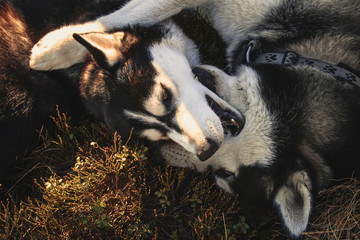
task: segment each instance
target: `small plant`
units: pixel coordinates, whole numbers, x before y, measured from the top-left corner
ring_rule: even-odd
[[[144,224],[140,221],[134,224],[129,226],[129,233],[133,236],[135,236],[139,238],[145,239],[149,238],[153,235],[153,231],[149,228],[151,228],[150,224]]]
[[[230,226],[229,225],[228,232],[229,235],[232,230],[236,236],[237,235],[243,234],[243,235],[247,234],[247,233],[249,229],[249,225],[245,222],[246,218],[245,216],[241,216],[239,222]]]
[[[170,201],[168,199],[168,195],[167,197],[166,192],[167,190],[165,188],[155,192],[155,194],[159,199],[159,201],[162,207],[165,208],[171,205]]]
[[[98,228],[102,229],[106,228],[110,228],[113,227],[111,223],[110,222],[111,219],[109,215],[105,214],[104,211],[106,207],[106,202],[105,204],[102,200],[98,200],[95,204],[95,205],[92,209],[96,217],[95,218],[95,224],[96,224]]]

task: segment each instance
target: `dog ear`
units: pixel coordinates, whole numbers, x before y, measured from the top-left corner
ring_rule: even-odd
[[[306,229],[308,224],[310,214],[312,206],[311,184],[309,176],[306,171],[297,171],[292,174],[288,177],[287,182],[282,186],[276,194],[274,198],[274,203],[277,208],[280,215],[283,221],[283,223],[289,233],[290,236],[296,239],[301,238],[302,234]]]
[[[121,60],[124,60],[129,50],[134,44],[138,42],[137,38],[128,33],[124,32],[107,33],[103,33],[93,32],[94,33],[77,34],[73,34],[74,39],[84,46],[90,53],[92,55],[99,66],[105,69],[109,69]]]

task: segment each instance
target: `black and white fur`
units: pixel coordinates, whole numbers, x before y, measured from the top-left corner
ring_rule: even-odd
[[[172,16],[185,8],[204,7],[208,9],[215,27],[227,44],[227,56],[233,77],[216,68],[207,66],[201,68],[212,75],[216,91],[246,116],[245,126],[240,135],[227,139],[217,152],[207,162],[202,162],[176,145],[164,145],[163,154],[173,165],[192,166],[200,170],[210,166],[215,172],[217,185],[229,192],[239,193],[245,202],[262,205],[273,204],[277,209],[291,237],[298,238],[307,227],[316,193],[329,183],[330,177],[351,176],[353,170],[359,170],[360,123],[360,93],[357,87],[342,85],[333,77],[309,66],[294,66],[288,67],[258,64],[242,65],[237,64],[241,47],[252,39],[260,42],[264,52],[282,52],[291,50],[307,58],[316,59],[326,63],[335,65],[342,63],[355,72],[359,70],[360,56],[360,28],[358,23],[360,19],[360,2],[356,0],[223,0],[154,0],[148,1],[132,0],[121,9],[87,24],[62,28],[44,37],[32,51],[31,65],[36,69],[48,69],[57,66],[66,66],[66,62],[58,62],[48,61],[54,56],[62,56],[61,50],[76,48],[76,43],[71,38],[72,33],[83,29],[99,31],[108,30],[127,24],[151,25]],[[54,37],[59,38],[57,42],[51,42]]]
[[[273,204],[277,209],[291,237],[298,238],[306,230],[316,194],[330,183],[331,178],[359,176],[360,166],[359,156],[360,132],[360,88],[341,85],[335,78],[310,67],[295,66],[287,68],[275,65],[259,65],[241,66],[234,77],[213,66],[202,66],[201,69],[210,73],[215,84],[217,92],[227,101],[244,114],[246,120],[244,128],[237,137],[227,138],[217,152],[207,162],[201,162],[193,155],[173,144],[164,145],[161,150],[165,158],[169,160],[171,165],[194,168],[201,171],[209,167],[214,171],[216,183],[219,187],[231,193],[237,193],[245,205],[260,206],[266,207]]]
[[[85,58],[66,69],[49,71],[35,71],[29,67],[29,57],[31,48],[45,33],[64,24],[79,23],[90,20],[119,6],[124,1],[73,1],[69,4],[63,4],[57,1],[42,0],[20,1],[0,1],[0,72],[1,96],[0,139],[1,177],[7,173],[9,165],[22,156],[26,150],[35,147],[41,128],[50,129],[52,124],[50,115],[55,115],[56,105],[60,105],[60,110],[76,112],[82,109],[103,121],[113,130],[122,134],[125,139],[133,127],[133,134],[151,141],[155,141],[171,139],[204,160],[210,157],[222,143],[225,135],[219,113],[242,121],[242,116],[231,106],[201,84],[192,72],[192,66],[199,64],[198,51],[193,41],[188,38],[169,20],[150,27],[126,27],[106,33],[100,32],[79,33],[71,36],[82,47],[68,52],[68,62],[75,58],[77,54],[83,54]],[[210,99],[222,107],[215,113],[208,103]]]
[[[38,45],[32,49],[31,64],[34,69],[48,69],[67,66],[72,63],[62,62],[61,54],[54,50],[59,49],[70,49],[77,43],[71,38],[74,32],[100,31],[109,30],[130,24],[138,24],[148,26],[170,17],[186,8],[203,7],[208,10],[215,27],[228,45],[227,54],[230,63],[232,63],[240,46],[251,40],[260,40],[265,50],[286,50],[291,49],[304,57],[322,60],[331,64],[344,63],[355,69],[359,60],[356,54],[358,47],[352,38],[359,32],[358,20],[359,16],[358,10],[360,2],[353,0],[303,0],[299,1],[293,0],[226,0],[222,1],[216,0],[154,0],[148,1],[132,0],[114,13],[99,18],[95,21],[80,25],[64,27],[45,36]]]

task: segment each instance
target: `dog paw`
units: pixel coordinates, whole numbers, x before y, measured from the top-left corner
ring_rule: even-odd
[[[53,31],[44,36],[39,42],[35,44],[31,51],[30,59],[29,64],[32,69],[39,70],[50,70],[63,69],[71,66],[77,63],[81,62],[85,59],[87,52],[86,48],[77,42],[73,37],[73,33],[101,32],[105,30],[103,26],[99,23],[95,22],[93,23],[88,23],[80,25],[76,25],[64,27]]]

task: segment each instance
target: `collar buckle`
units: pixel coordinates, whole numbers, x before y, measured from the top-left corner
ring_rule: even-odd
[[[251,53],[255,51],[259,51],[259,55],[260,54],[262,53],[261,44],[259,41],[255,40],[251,40],[248,44],[248,46],[246,54],[246,63],[249,64],[250,64],[253,59],[252,58]]]

